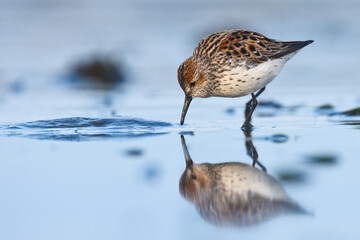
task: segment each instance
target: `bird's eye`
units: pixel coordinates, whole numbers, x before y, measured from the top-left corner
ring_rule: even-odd
[[[197,179],[196,175],[192,174],[191,177],[194,181],[195,180]]]
[[[190,88],[191,87],[195,86],[196,82],[191,82],[190,84]]]

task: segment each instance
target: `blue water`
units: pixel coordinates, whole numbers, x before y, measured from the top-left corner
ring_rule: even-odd
[[[113,138],[111,139],[121,138],[143,137],[167,133],[165,128],[172,126],[169,123],[153,121],[148,121],[140,119],[124,117],[102,118],[88,118],[77,117],[73,118],[69,118],[46,120],[42,120],[31,122],[7,125],[0,128],[2,129],[2,135],[9,136],[27,137],[37,139],[48,140],[77,141],[96,140],[99,138]]]
[[[360,106],[360,84],[358,80],[360,21],[358,1],[222,1],[99,1],[95,0],[55,1],[48,0],[18,1],[2,0],[0,12],[0,239],[197,239],[359,239],[359,166],[360,118],[333,114]],[[253,117],[254,129],[248,139],[240,129],[243,119],[244,105],[250,98],[225,99],[221,98],[193,99],[184,126],[178,125],[184,97],[175,77],[178,65],[189,56],[198,41],[206,35],[215,31],[233,28],[243,28],[258,31],[270,37],[285,40],[316,40],[287,63],[281,73],[260,97],[259,101],[273,101],[281,107],[258,106]],[[251,165],[253,161],[246,146],[251,140],[260,162],[291,198],[310,214],[279,214],[255,225],[244,227],[217,227],[202,217],[194,204],[183,198],[179,191],[179,180],[186,166],[180,138],[183,133],[193,161],[198,164],[206,162],[211,164],[235,162]],[[97,88],[92,85],[74,84],[65,79],[74,63],[98,53],[109,55],[125,65],[126,81],[113,88]],[[331,103],[332,109],[319,111],[316,107]]]

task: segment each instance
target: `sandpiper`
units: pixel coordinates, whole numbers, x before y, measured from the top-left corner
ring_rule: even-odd
[[[238,30],[231,30],[214,33],[204,38],[199,42],[194,51],[192,56],[184,61],[178,68],[178,81],[185,94],[185,99],[180,124],[183,124],[189,106],[193,98],[198,97],[205,98],[214,96],[221,97],[239,97],[251,94],[252,98],[246,105],[245,115],[246,119],[241,127],[246,128],[250,126],[250,121],[257,104],[257,97],[265,90],[265,86],[273,80],[280,72],[284,64],[302,48],[313,42],[313,40],[301,41],[280,41],[268,38],[261,34],[252,31]]]
[[[281,184],[266,172],[247,164],[236,162],[225,162],[216,164],[204,163],[198,164],[194,163],[190,156],[183,136],[181,136],[182,145],[186,163],[186,168],[180,179],[179,186],[180,193],[188,200],[193,203],[201,216],[206,220],[216,225],[227,225],[240,227],[243,226],[254,225],[270,219],[281,214],[307,214],[306,210],[288,196]]]

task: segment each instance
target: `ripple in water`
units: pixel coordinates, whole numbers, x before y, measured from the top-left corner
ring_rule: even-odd
[[[42,120],[24,123],[14,124],[1,126],[1,131],[0,135],[5,136],[15,136],[26,137],[45,140],[82,141],[94,140],[100,138],[126,138],[150,136],[169,133],[163,129],[172,125],[170,123],[125,117],[103,118],[91,118],[75,117],[73,118],[65,118],[49,120]]]

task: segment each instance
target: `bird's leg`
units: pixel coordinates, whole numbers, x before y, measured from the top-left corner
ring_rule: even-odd
[[[254,93],[251,94],[252,98],[252,102],[251,107],[249,111],[246,116],[246,119],[242,126],[242,130],[243,129],[251,128],[251,123],[250,125],[251,117],[256,107],[258,102],[257,101],[256,97],[255,97]]]
[[[263,171],[266,173],[267,171],[266,167],[257,160],[256,163],[257,165],[258,163],[258,165],[261,169]]]
[[[249,100],[246,104],[245,117],[247,116],[250,111],[253,101],[253,99]],[[255,95],[256,99],[258,96],[260,96],[261,93],[265,91],[265,87],[261,88]]]
[[[261,96],[259,95],[264,92],[266,87],[261,88],[255,95],[255,97]]]
[[[267,171],[266,167],[261,164],[258,160],[258,154],[256,149],[254,145],[253,144],[251,134],[251,129],[244,129],[243,132],[246,138],[245,140],[246,150],[247,148],[247,153],[253,160],[252,166],[255,167],[256,163],[264,172],[268,172]]]
[[[258,102],[257,101],[256,97],[258,97],[263,91],[264,93],[265,87],[262,87],[254,96],[254,93],[250,94],[252,95],[252,99],[251,100],[247,102],[246,106],[245,115],[246,119],[243,125],[242,124],[242,129],[251,127],[250,120],[251,122],[251,117],[256,107]]]

